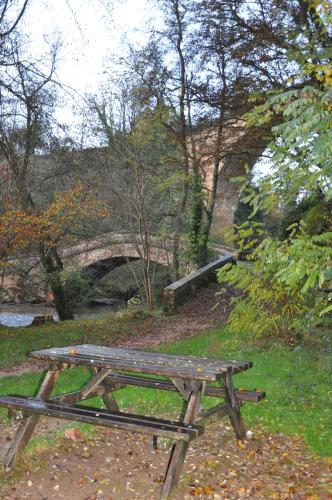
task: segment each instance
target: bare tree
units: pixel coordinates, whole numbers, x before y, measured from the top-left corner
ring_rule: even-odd
[[[10,36],[16,29],[26,10],[29,0],[25,0],[21,2],[17,2],[17,0],[0,0],[0,44],[2,44],[6,38]],[[8,20],[9,15],[13,9],[17,12],[14,16],[14,19]],[[18,5],[18,11],[17,8],[17,3]]]
[[[27,60],[22,54],[21,37],[12,31],[13,36],[10,42],[10,59],[7,59],[7,63],[0,82],[0,150],[6,161],[5,166],[8,175],[7,194],[10,190],[11,199],[16,207],[28,213],[36,212],[40,208],[32,193],[31,170],[33,166],[33,156],[37,151],[42,149],[45,131],[53,126],[51,116],[55,100],[55,89],[52,81],[55,69],[56,55],[56,46],[51,50],[48,69],[45,71],[45,62]],[[60,275],[63,265],[56,248],[45,243],[41,242],[37,250],[39,254],[42,266],[46,274],[60,319],[69,319],[73,317]]]
[[[94,98],[90,104],[95,115],[94,127],[103,133],[103,143],[108,146],[103,150],[105,166],[103,177],[105,186],[112,204],[112,215],[113,231],[129,236],[129,240],[133,244],[140,259],[140,266],[135,268],[135,280],[148,306],[152,308],[154,303],[153,290],[153,282],[156,263],[163,256],[164,265],[169,265],[171,274],[173,269],[171,257],[167,262],[167,250],[163,242],[166,237],[174,232],[174,225],[176,200],[179,195],[179,182],[176,159],[177,144],[172,137],[167,136],[162,123],[166,118],[167,109],[161,107],[153,110],[142,107],[135,97],[135,89],[119,87],[117,91],[106,93],[103,100]],[[155,249],[158,245],[162,247],[158,256]]]

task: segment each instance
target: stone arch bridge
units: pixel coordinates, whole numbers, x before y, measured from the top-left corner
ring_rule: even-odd
[[[77,263],[80,267],[84,268],[93,281],[97,281],[109,272],[118,267],[132,261],[144,258],[144,249],[139,240],[139,236],[125,233],[110,232],[78,243],[59,250],[65,267],[69,268]],[[39,260],[37,256],[27,255],[19,261],[23,261],[26,269],[33,268],[33,272],[23,279],[21,275],[7,274],[1,282],[2,294],[1,301],[6,302],[17,302],[15,303],[45,301],[51,303],[53,299],[52,295],[48,292],[38,265]],[[153,262],[167,266],[172,265],[172,256],[166,242],[155,237],[151,237],[150,258]],[[210,246],[221,255],[227,254],[231,249],[221,245],[210,244]],[[15,268],[15,261],[12,261],[10,267]]]
[[[93,281],[99,279],[112,270],[131,261],[144,259],[145,252],[144,245],[140,242],[139,235],[112,232],[82,241],[74,245],[63,248],[59,252],[64,264],[65,268],[70,268],[77,264],[84,269]],[[2,300],[9,302],[29,302],[41,298],[51,301],[52,297],[46,290],[45,284],[40,277],[39,258],[34,255],[29,255],[21,259],[20,264],[23,260],[25,269],[33,268],[33,272],[24,279],[14,273],[6,275],[2,282],[3,295]],[[172,257],[165,241],[152,236],[150,243],[149,251],[150,261],[167,266],[172,263]],[[12,261],[10,267],[15,268],[15,261]]]
[[[111,232],[79,243],[71,247],[67,247],[59,252],[65,265],[69,266],[75,262],[90,272],[92,276],[98,279],[111,270],[133,260],[144,259],[145,253],[144,245],[140,241],[139,235],[134,235],[127,233],[117,233]],[[153,236],[150,242],[149,253],[149,257],[151,261],[167,266],[171,264],[172,260],[172,256],[168,249],[167,243]]]

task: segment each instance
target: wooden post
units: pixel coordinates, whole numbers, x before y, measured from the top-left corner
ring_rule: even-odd
[[[174,486],[176,486],[180,477],[189,443],[181,441],[173,445],[173,446],[168,464],[164,481],[161,493],[161,499],[166,499]],[[194,383],[194,388],[192,381],[192,387],[193,389],[189,396],[185,415],[183,421],[188,424],[194,424],[196,420],[199,410],[202,388],[202,383],[200,381]],[[186,383],[183,384],[186,388]]]
[[[12,443],[4,458],[4,464],[5,468],[10,468],[16,457],[19,451],[25,447],[30,439],[33,432],[40,419],[40,415],[32,415],[32,416],[25,418],[20,425],[18,430]],[[57,368],[58,369],[49,370],[46,375],[35,399],[47,400],[52,391],[61,370]]]
[[[112,393],[110,392],[102,395],[102,399],[106,407],[107,408],[112,411],[119,411],[119,409],[116,401]]]
[[[233,384],[232,377],[230,374],[226,374],[224,381],[225,385],[225,400],[230,406],[229,417],[230,415],[230,420],[236,436],[239,439],[244,439],[246,434],[246,430],[243,422],[240,410],[240,406],[239,402],[237,398],[236,391]]]
[[[100,385],[101,385],[104,380],[113,370],[111,369],[93,369],[95,375],[81,390],[81,399],[83,400],[87,398],[91,392],[92,392]]]

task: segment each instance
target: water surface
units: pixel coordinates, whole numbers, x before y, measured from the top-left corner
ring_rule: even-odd
[[[24,327],[29,326],[32,322],[34,317],[40,315],[52,315],[55,321],[60,321],[54,307],[48,307],[38,304],[39,305],[23,304],[0,304],[0,324],[11,327]],[[92,307],[82,307],[76,311],[74,315],[75,319],[93,316],[97,314],[111,310],[115,310],[119,309],[112,306],[94,306]]]

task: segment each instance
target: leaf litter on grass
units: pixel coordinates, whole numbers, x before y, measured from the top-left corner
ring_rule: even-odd
[[[242,442],[236,440],[227,421],[210,425],[201,437],[191,443],[179,485],[170,498],[177,500],[203,498],[216,500],[249,498],[323,500],[332,498],[331,482],[332,478],[332,467],[328,460],[320,460],[307,453],[301,440],[280,434],[269,435],[258,428],[254,428],[254,439]],[[69,491],[71,500],[104,500],[157,499],[166,467],[170,449],[161,445],[157,451],[152,448],[152,439],[146,436],[128,434],[118,431],[102,429],[82,441],[65,437],[65,429],[63,436],[53,448],[46,451],[43,456],[44,466],[34,471],[26,470],[18,481],[4,490],[1,498],[5,500],[43,499],[56,500],[68,497]]]

